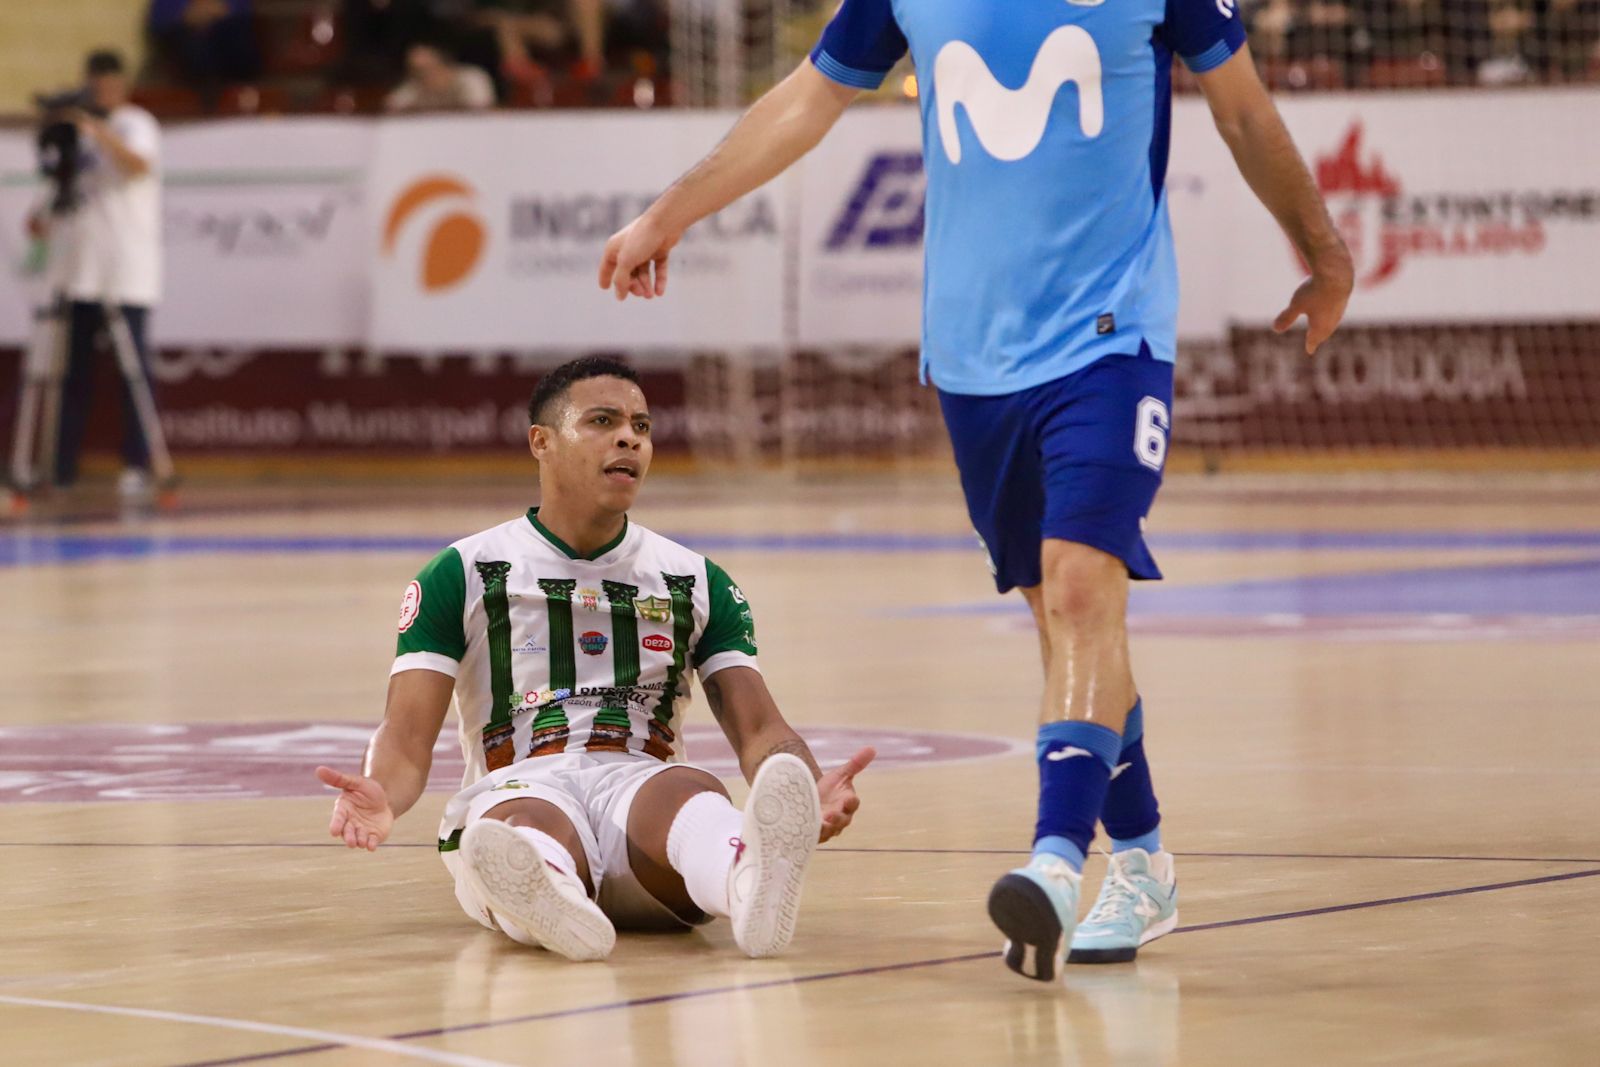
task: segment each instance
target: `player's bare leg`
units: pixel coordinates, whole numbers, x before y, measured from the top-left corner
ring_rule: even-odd
[[[991,914],[1008,935],[1007,962],[1022,974],[1047,980],[1069,935],[1072,963],[1120,962],[1133,959],[1139,946],[1173,929],[1177,922],[1175,880],[1170,856],[1160,850],[1157,811],[1142,744],[1142,714],[1130,668],[1126,633],[1127,571],[1123,561],[1085,545],[1047,539],[1042,548],[1043,584],[1023,591],[1039,629],[1047,682],[1041,705],[1042,790],[1039,841],[1031,865],[1000,880],[991,899]],[[1116,849],[1100,897],[1083,925],[1075,923],[1082,856],[1094,829],[1092,810],[1102,814]],[[1046,739],[1060,733],[1056,750],[1045,753]],[[1045,760],[1072,766],[1051,768]]]
[[[794,755],[780,754],[767,758],[756,773],[743,813],[733,806],[720,782],[695,768],[674,768],[654,776],[641,788],[630,810],[628,828],[630,863],[642,887],[678,914],[690,918],[699,912],[730,918],[738,947],[753,958],[781,953],[793,936],[805,870],[822,828],[816,783],[809,767]]]
[[[615,928],[592,899],[593,885],[581,839],[568,817],[554,803],[524,796],[498,804],[465,829],[461,844],[464,868],[473,888],[489,907],[501,928],[515,940],[540,945],[573,960],[593,960],[606,958],[615,944]]]

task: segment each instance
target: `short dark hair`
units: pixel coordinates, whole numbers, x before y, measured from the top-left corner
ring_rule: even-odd
[[[616,377],[637,385],[641,385],[638,373],[625,363],[615,358],[590,356],[572,360],[553,369],[540,378],[529,401],[528,412],[530,424],[545,424],[552,406],[566,395],[572,385],[584,380],[601,377]]]
[[[110,74],[123,74],[126,66],[120,53],[110,49],[101,49],[90,53],[86,60],[85,66],[86,76],[93,77]]]

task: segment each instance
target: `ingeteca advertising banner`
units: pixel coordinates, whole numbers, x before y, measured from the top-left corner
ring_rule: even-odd
[[[618,304],[595,283],[603,242],[723,136],[737,116],[727,112],[506,114],[373,120],[318,118],[204,123],[167,129],[163,151],[166,291],[153,331],[160,344],[280,347],[366,344],[388,352],[703,349],[725,351],[917,344],[921,311],[921,236],[926,190],[915,107],[854,107],[798,168],[693,228],[673,253],[668,298]],[[1356,259],[1358,278],[1348,320],[1367,325],[1585,320],[1600,314],[1600,121],[1600,91],[1575,88],[1450,94],[1326,94],[1284,98],[1279,105]],[[1231,329],[1269,324],[1303,275],[1298,257],[1240,176],[1201,99],[1176,100],[1166,191],[1177,243],[1182,293],[1179,334],[1186,341],[1223,340]],[[40,288],[18,269],[30,257],[23,221],[40,196],[30,132],[0,133],[0,248],[12,282],[0,298],[0,343],[21,344]]]

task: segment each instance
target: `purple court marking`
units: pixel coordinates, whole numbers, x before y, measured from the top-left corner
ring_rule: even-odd
[[[247,723],[45,726],[0,726],[0,803],[223,799],[324,796],[327,791],[313,776],[316,765],[357,766],[373,727],[354,723]],[[1031,752],[1031,743],[1003,738],[936,731],[820,726],[802,730],[815,755],[825,765],[839,764],[867,743],[878,748],[874,769],[957,762]],[[684,730],[689,760],[724,778],[739,774],[738,762],[719,727],[693,723]],[[459,789],[464,765],[453,731],[444,733],[436,746],[429,790],[451,792]]]
[[[1335,853],[1213,852],[1173,851],[1174,856],[1191,859],[1337,860],[1366,861],[1553,863],[1600,864],[1600,857],[1553,857],[1482,855],[1368,854]],[[42,841],[38,842],[0,841],[0,848],[263,849],[287,848],[302,849],[345,849],[345,845],[332,841],[258,842],[212,842]],[[984,855],[1023,856],[1029,853],[1025,849],[856,847],[828,845],[816,855],[845,854],[926,855]],[[433,842],[392,842],[384,845],[386,849],[409,848],[436,849]]]
[[[1136,585],[1130,596],[1130,630],[1158,634],[1260,636],[1313,634],[1354,639],[1490,640],[1509,636],[1578,641],[1600,632],[1600,558],[1369,571],[1175,586]],[[905,608],[883,613],[894,617],[987,616],[1006,629],[1032,629],[1031,617],[1021,598],[1006,598]]]
[[[0,535],[0,568],[172,556],[225,554],[396,553],[427,556],[454,539],[447,536],[211,536],[189,535],[71,534],[20,528]],[[1245,552],[1271,550],[1305,551],[1495,549],[1515,548],[1538,549],[1600,547],[1600,530],[1426,531],[1340,531],[1336,530],[1176,532],[1151,536],[1157,553],[1177,551]],[[671,534],[672,539],[704,552],[720,551],[889,553],[980,552],[972,534],[856,533],[809,533],[738,535],[688,532]]]
[[[388,1035],[386,1039],[395,1041],[414,1040],[601,1013],[780,987],[994,959],[998,952],[991,950],[837,971],[760,982],[669,993],[501,1019],[426,1029]],[[1179,927],[1172,934],[1194,933],[1354,911],[1590,878],[1600,876],[1596,869],[1372,900]],[[231,1058],[187,1063],[179,1067],[221,1067],[310,1054],[335,1049],[336,1045],[320,1044]]]

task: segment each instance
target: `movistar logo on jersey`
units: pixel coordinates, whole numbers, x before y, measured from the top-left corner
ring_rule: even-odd
[[[1028,157],[1042,141],[1056,95],[1063,85],[1073,82],[1078,92],[1080,131],[1088,138],[1098,137],[1105,123],[1100,53],[1090,33],[1077,26],[1061,26],[1046,37],[1034,59],[1027,81],[1015,91],[1002,85],[973,46],[961,40],[948,42],[937,54],[932,71],[941,143],[951,164],[959,164],[963,158],[955,109],[964,107],[973,130],[984,150],[1000,161],[1012,162]]]

